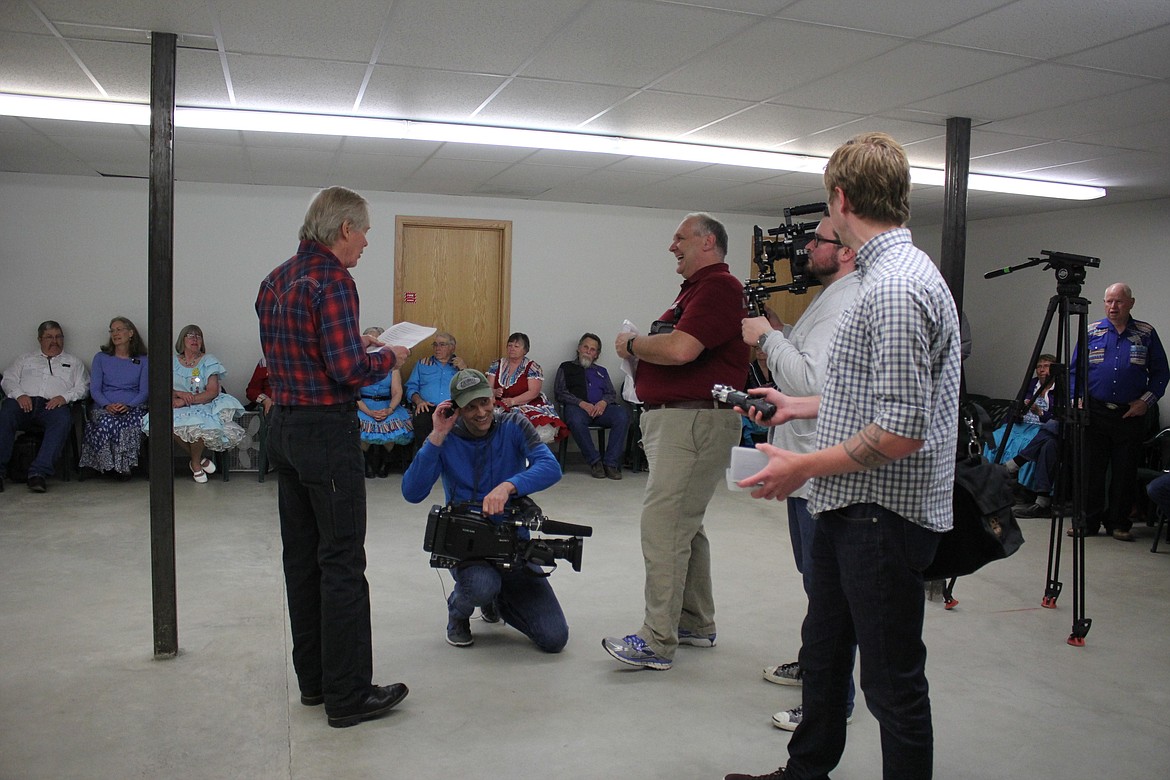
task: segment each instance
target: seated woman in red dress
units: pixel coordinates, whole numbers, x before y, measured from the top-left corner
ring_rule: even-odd
[[[508,337],[505,356],[493,362],[485,372],[492,384],[497,407],[505,409],[515,409],[523,413],[535,428],[542,442],[549,444],[569,436],[569,429],[542,393],[544,374],[540,365],[527,357],[531,342],[525,333],[515,332]]]

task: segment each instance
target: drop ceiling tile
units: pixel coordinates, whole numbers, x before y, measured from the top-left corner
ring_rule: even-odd
[[[445,145],[438,142],[391,139],[382,139],[358,137],[347,137],[343,139],[342,150],[345,155],[387,155],[409,157],[425,158],[439,152]]]
[[[941,3],[936,0],[900,0],[894,3],[859,3],[854,0],[801,0],[784,8],[780,15],[784,18],[847,27],[852,29],[874,31],[892,35],[916,38],[934,31],[941,30],[981,14],[1003,4],[1006,0],[966,0],[960,3]]]
[[[1076,102],[1106,94],[1133,89],[1146,84],[1144,80],[1134,77],[1075,67],[1041,63],[1037,65],[930,98],[909,103],[908,107],[954,116],[966,116],[976,120],[1004,120]]]
[[[728,115],[750,108],[753,104],[747,101],[646,90],[639,92],[630,99],[614,107],[583,128],[587,132],[591,132],[665,140],[676,140],[685,134]]]
[[[503,77],[427,70],[394,66],[376,66],[372,74],[357,112],[366,115],[417,119],[422,120],[468,122],[474,110],[504,82]]]
[[[37,6],[64,35],[76,34],[87,28],[92,36],[103,34],[98,28],[105,28],[109,31],[128,30],[148,31],[155,30],[179,33],[196,33],[209,35],[213,32],[206,6],[201,3],[161,3],[156,0],[118,0],[114,2],[79,2],[75,0],[35,0]]]
[[[178,48],[176,60],[176,104],[183,106],[216,107],[231,107],[231,102],[223,69],[218,52],[199,49]]]
[[[1164,79],[1170,78],[1170,33],[1170,24],[1107,44],[1078,52],[1063,58],[1061,62],[1097,67],[1109,70]]]
[[[1055,139],[1070,138],[1096,132],[1103,133],[1154,120],[1170,121],[1170,83],[1154,83],[1127,90],[1107,93],[1055,108],[1040,110],[990,123],[985,127],[995,131]]]
[[[523,0],[399,0],[391,6],[389,32],[378,59],[379,63],[489,74],[511,75],[529,58],[545,47],[547,38],[563,26],[582,6],[580,0],[542,0],[538,9]]]
[[[348,114],[353,112],[353,104],[365,72],[364,65],[261,55],[230,54],[228,60],[237,102],[241,108]]]
[[[637,87],[644,86],[686,62],[702,42],[720,40],[749,22],[741,15],[709,11],[697,6],[675,6],[614,0],[594,0],[566,29],[560,30],[523,70],[520,74],[560,80]]]
[[[814,81],[797,89],[788,89],[776,100],[786,104],[822,108],[829,108],[856,113],[881,113],[902,107],[909,102],[920,102],[922,97],[938,95],[1027,67],[1033,62],[1019,57],[923,42],[912,42]]]
[[[824,128],[846,123],[858,119],[857,115],[831,111],[769,104],[758,104],[749,110],[713,124],[685,137],[686,141],[744,148],[769,149],[812,134]]]
[[[658,89],[756,101],[768,99],[902,45],[903,41],[893,37],[796,22],[769,20],[761,21],[728,40],[721,41],[653,85]],[[706,40],[719,40],[713,35]]]
[[[628,88],[591,84],[571,83],[519,78],[513,80],[480,111],[471,121],[488,125],[556,130],[574,130],[596,114],[631,94]],[[600,132],[595,125],[589,125],[586,130],[592,132]]]
[[[313,61],[321,68],[331,68],[331,62],[368,63],[380,35],[389,4],[382,0],[346,0],[344,6],[310,0],[282,0],[278,7],[264,2],[222,2],[216,4],[226,50],[235,54],[295,57]]]
[[[993,51],[999,51],[1046,59],[1058,57],[1115,40],[1148,29],[1170,23],[1170,5],[1162,0],[1127,0],[1121,3],[1071,2],[1067,0],[1018,0],[933,35],[929,39]]]
[[[63,97],[99,99],[103,97],[61,44],[55,39],[46,36],[14,33],[0,33],[0,91],[16,93]]]

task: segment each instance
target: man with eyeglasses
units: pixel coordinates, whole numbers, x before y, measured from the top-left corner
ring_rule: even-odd
[[[457,372],[466,368],[466,363],[455,354],[457,340],[448,331],[437,331],[432,342],[433,355],[417,361],[405,386],[405,395],[414,407],[413,428],[416,445],[421,447],[433,428],[432,415],[434,408],[441,403],[450,399],[450,383]]]
[[[768,316],[745,319],[742,324],[743,340],[764,352],[775,384],[784,393],[794,396],[819,396],[824,385],[828,352],[842,312],[852,304],[861,283],[856,271],[856,252],[837,239],[827,215],[820,222],[807,246],[809,273],[823,283],[823,288],[794,325],[786,328],[769,308]],[[787,499],[788,524],[796,567],[801,574],[806,595],[810,595],[813,537],[816,525],[809,511],[807,497],[810,486],[806,483],[795,490]],[[796,420],[770,429],[769,444],[795,452],[815,451],[816,419]],[[790,662],[764,668],[764,679],[782,685],[801,686],[800,662]],[[793,731],[803,719],[803,706],[799,706],[773,714],[772,723],[776,728]],[[852,719],[855,691],[851,676],[846,713],[847,722]]]
[[[867,707],[879,725],[883,780],[929,780],[933,775],[933,730],[923,635],[925,595],[923,571],[933,560],[941,535],[952,527],[961,353],[959,320],[953,296],[932,260],[913,244],[909,229],[910,165],[903,149],[891,136],[876,132],[857,136],[834,151],[824,171],[830,219],[838,239],[857,251],[858,296],[843,313],[826,355],[825,382],[819,397],[792,397],[774,390],[752,391],[778,406],[768,423],[778,425],[795,418],[817,417],[815,452],[793,452],[761,443],[769,465],[737,483],[755,498],[785,499],[811,479],[808,508],[816,519],[807,615],[802,625],[801,670],[803,694],[803,718],[788,744],[788,764],[756,779],[804,780],[828,777],[838,764],[846,746],[846,711],[855,642],[861,658],[860,681]],[[733,772],[724,780],[748,780],[754,776]]]
[[[52,320],[41,323],[38,329],[39,350],[23,354],[4,371],[0,386],[6,396],[0,404],[0,493],[12,455],[17,432],[41,427],[44,431],[42,442],[28,470],[27,487],[32,492],[43,493],[47,490],[46,477],[54,475],[54,464],[66,443],[72,421],[69,403],[87,398],[89,386],[89,371],[80,359],[62,350],[65,342],[60,324]]]

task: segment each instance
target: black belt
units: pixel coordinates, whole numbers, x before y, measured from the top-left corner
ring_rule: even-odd
[[[383,401],[392,399],[390,395],[366,396],[361,396],[362,400],[366,400]]]
[[[277,409],[286,412],[322,412],[353,411],[357,409],[355,401],[321,405],[277,405]]]
[[[673,401],[656,404],[645,404],[645,411],[651,411],[663,409],[733,409],[732,405],[713,399],[708,400],[693,400]]]
[[[1115,411],[1124,409],[1128,409],[1128,404],[1119,404],[1111,402],[1100,401],[1096,399],[1090,398],[1090,405],[1105,409],[1111,411]]]

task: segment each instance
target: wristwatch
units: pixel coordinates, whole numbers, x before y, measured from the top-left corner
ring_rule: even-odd
[[[633,349],[633,343],[636,337],[637,336],[631,336],[627,341],[626,347],[627,349],[627,353],[632,356],[636,356]]]
[[[773,331],[768,331],[760,335],[758,339],[756,344],[756,348],[761,351],[764,351],[764,345],[768,337]]]

